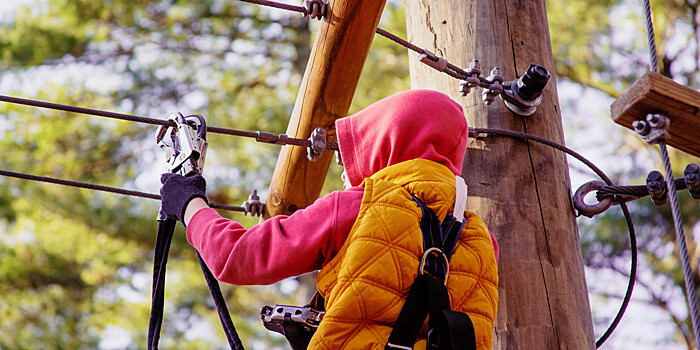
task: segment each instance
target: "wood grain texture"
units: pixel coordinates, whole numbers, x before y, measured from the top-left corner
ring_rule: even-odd
[[[322,23],[316,38],[288,126],[287,133],[290,137],[308,138],[313,130],[319,126],[326,129],[331,141],[335,141],[335,120],[346,116],[348,111],[386,0],[370,1],[337,0],[329,2],[330,18]],[[310,162],[306,157],[307,152],[305,148],[293,146],[284,146],[281,150],[272,178],[263,219],[282,214],[290,214],[298,209],[306,207],[318,198],[330,164],[334,157],[333,152],[327,151],[317,162]]]
[[[500,244],[499,279],[499,307],[495,330],[494,349],[595,349],[595,343],[578,233],[570,195],[571,191],[566,157],[561,153],[543,145],[502,137],[488,137],[483,140],[471,140],[463,165],[463,176],[469,186],[468,209],[480,214]],[[467,67],[472,59],[479,59],[485,77],[493,66],[500,67],[505,80],[511,80],[524,73],[530,64],[543,64],[554,76],[554,69],[544,0],[405,0],[409,41],[444,57],[458,66]],[[481,102],[481,88],[464,97],[459,94],[457,80],[419,63],[416,55],[410,55],[411,88],[430,88],[446,93],[463,106],[469,126],[503,128],[531,133],[564,144],[563,131],[554,77],[544,92],[542,104],[534,115],[524,118],[510,113],[499,98],[489,107]]]
[[[644,120],[647,114],[661,113],[667,116],[670,121],[669,131],[670,137],[666,144],[693,155],[700,157],[700,92],[693,90],[657,73],[648,72],[634,83],[616,100],[611,104],[611,116],[616,123],[633,130],[632,123],[636,120]]]

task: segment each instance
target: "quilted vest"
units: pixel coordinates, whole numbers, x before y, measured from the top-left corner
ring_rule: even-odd
[[[422,234],[419,227],[421,212],[409,193],[419,198],[443,220],[453,209],[455,194],[454,174],[445,166],[424,159],[415,159],[388,167],[365,179],[363,185],[365,189],[358,217],[345,242],[336,256],[322,268],[316,279],[319,292],[325,299],[326,314],[310,343],[309,349],[383,349],[418,271],[420,258],[423,252]],[[475,328],[477,349],[492,349],[492,336],[498,301],[497,288],[498,278],[494,250],[487,228],[476,214],[466,211],[464,227],[450,262],[450,272],[447,286],[452,309],[469,314]],[[426,320],[414,349],[424,349],[427,326]]]

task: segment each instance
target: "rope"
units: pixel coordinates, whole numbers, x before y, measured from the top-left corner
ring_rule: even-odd
[[[502,136],[506,136],[523,140],[529,140],[549,146],[566,153],[577,159],[586,165],[610,186],[614,185],[610,178],[591,162],[578,153],[565,146],[550,140],[534,135],[512,130],[487,128],[470,128],[470,137],[479,137],[479,134],[484,134]],[[637,261],[637,242],[633,222],[627,206],[623,201],[619,203],[628,226],[631,249],[631,260],[630,277],[625,295],[617,314],[605,333],[596,341],[596,348],[600,347],[608,338],[618,325],[630,301],[636,279]]]
[[[678,247],[679,254],[684,281],[692,328],[696,344],[696,348],[700,350],[700,315],[695,287],[686,243],[681,211],[675,187],[675,181],[667,181],[667,185]],[[652,72],[658,73],[658,62],[651,8],[649,0],[643,0],[647,37],[649,46],[650,66]],[[666,142],[662,139],[659,143],[659,147],[667,179],[674,179],[667,147]]]
[[[10,177],[33,181],[51,183],[65,186],[81,188],[129,196],[160,200],[162,199],[160,195],[131,190],[129,190],[81,182],[65,180],[54,178],[27,174],[8,171],[4,170],[0,170],[0,175]],[[216,209],[240,212],[244,212],[244,208],[240,207],[214,203],[210,203],[209,206]]]
[[[50,109],[102,117],[149,124],[167,126],[171,127],[176,125],[173,121],[167,120],[145,117],[81,107],[60,104],[43,101],[0,95],[0,101],[10,103]],[[242,137],[255,138],[258,142],[275,143],[274,141],[257,140],[259,136],[258,132],[245,131],[207,126],[207,132]],[[286,144],[307,147],[311,147],[311,141],[307,139],[292,138],[290,137],[286,139]],[[327,142],[327,148],[334,150],[338,150],[338,146],[336,142]]]

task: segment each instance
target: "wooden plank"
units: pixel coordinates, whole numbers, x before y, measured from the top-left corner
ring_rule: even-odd
[[[659,113],[667,116],[670,121],[669,131],[670,135],[667,144],[692,155],[700,157],[700,92],[693,90],[657,73],[648,72],[634,83],[616,100],[611,104],[611,116],[616,123],[633,130],[632,123],[636,120],[644,120],[647,114]]]
[[[570,183],[566,158],[562,153],[541,145],[503,137],[489,137],[484,140],[471,140],[463,165],[463,175],[469,187],[468,209],[480,215],[499,242],[500,250],[499,272],[499,306],[493,349],[595,349],[595,341],[576,223],[570,200]],[[458,66],[467,67],[472,59],[479,59],[484,77],[494,65],[500,67],[506,81],[524,73],[530,64],[542,64],[554,75],[554,69],[544,0],[427,0],[419,1],[405,0],[409,41],[445,57]],[[431,88],[445,93],[463,105],[469,126],[502,128],[528,132],[564,144],[563,131],[555,79],[551,80],[543,95],[543,102],[534,115],[523,118],[510,113],[499,98],[490,106],[485,106],[481,100],[481,88],[463,98],[458,92],[458,80],[422,65],[413,54],[410,58],[411,82],[413,88]]]
[[[291,137],[308,138],[313,130],[320,126],[326,129],[331,141],[335,141],[335,120],[346,116],[348,111],[386,0],[368,1],[336,0],[329,3],[330,16],[328,21],[323,21],[317,35],[288,126],[287,133]],[[296,210],[307,206],[317,199],[322,188],[330,163],[334,158],[333,152],[327,151],[317,162],[311,162],[306,158],[307,152],[305,148],[293,146],[284,146],[281,150],[271,182],[263,219],[280,214],[290,214]]]

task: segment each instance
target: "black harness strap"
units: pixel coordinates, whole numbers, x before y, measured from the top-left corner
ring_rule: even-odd
[[[436,247],[442,254],[426,254],[425,261],[421,263],[423,273],[418,274],[386,344],[385,349],[400,349],[405,350],[412,349],[425,319],[429,315],[429,330],[427,345],[427,349],[476,349],[474,328],[467,314],[451,311],[449,295],[445,286],[448,268],[444,259],[449,261],[464,224],[456,220],[452,215],[448,215],[445,220],[441,223],[434,212],[419,199],[412,196],[423,212],[420,224],[424,242],[424,252]]]
[[[166,263],[176,223],[175,219],[167,218],[159,222],[154,259],[153,283],[151,313],[149,321],[148,342],[148,350],[157,350],[163,317]],[[237,333],[231,319],[218,283],[197,251],[198,259],[216,306],[226,336],[231,349],[244,349]]]

